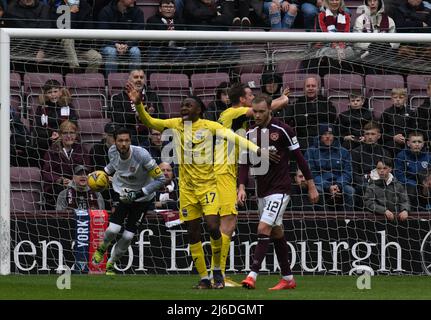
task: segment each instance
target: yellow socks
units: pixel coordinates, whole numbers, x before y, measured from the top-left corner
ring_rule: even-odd
[[[190,249],[192,257],[195,267],[201,278],[207,278],[208,274],[205,261],[204,251],[202,246],[202,242],[199,242],[194,244],[190,244]]]
[[[222,237],[222,242],[220,266],[223,276],[225,273],[226,265],[230,247],[231,238],[227,235],[223,233],[221,233]]]
[[[220,239],[215,240],[211,237],[210,236],[210,240],[212,252],[212,267],[217,269],[220,268],[221,253],[222,245],[222,237],[218,238]]]

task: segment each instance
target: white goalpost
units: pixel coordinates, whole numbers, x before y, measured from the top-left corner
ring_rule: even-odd
[[[282,44],[297,43],[307,44],[319,42],[324,43],[338,42],[361,43],[403,43],[408,44],[431,43],[431,34],[363,33],[325,33],[303,32],[201,31],[145,31],[46,29],[6,29],[0,29],[0,275],[8,275],[16,271],[11,270],[11,254],[19,257],[20,252],[14,253],[12,246],[11,213],[10,198],[11,186],[10,142],[11,68],[11,44],[18,39],[64,39],[113,40],[118,39],[148,42],[179,41],[208,42],[257,43],[273,45],[283,51]],[[336,222],[336,213],[314,213],[314,215],[299,214],[296,221],[293,213],[287,216],[292,219],[292,225],[298,227],[299,236],[295,235],[296,244],[289,243],[292,250],[292,264],[298,263],[302,266],[293,271],[304,273],[342,273],[337,259],[348,260],[349,268],[356,267],[360,261],[369,259],[373,248],[379,247],[379,262],[370,262],[376,271],[384,273],[403,272],[403,267],[399,265],[401,245],[386,239],[387,229],[376,231],[376,238],[370,239],[362,235],[366,230],[366,224],[351,227],[350,234],[357,234],[355,242],[350,242],[349,235],[336,241],[330,235],[326,239],[325,234],[338,227],[349,228],[349,216]],[[429,268],[424,261],[431,261],[431,243],[429,243],[429,230],[424,229],[422,233],[427,234],[426,239],[415,239],[420,241],[417,251],[422,260],[414,262],[424,267],[423,273],[429,274]],[[168,242],[172,247],[168,251],[173,254],[180,251],[187,252],[188,248],[176,249],[175,244],[181,232],[175,233],[168,231],[165,240],[160,240],[161,246]],[[137,244],[140,256],[144,256],[143,247],[151,242],[143,237],[158,236],[153,230],[147,229],[145,233],[138,236]],[[186,267],[175,269],[175,262],[172,257],[156,257],[155,259],[166,259],[161,265],[170,265],[173,272],[191,272]],[[234,253],[231,254],[232,261],[227,270],[245,271],[250,264],[245,258],[241,267],[236,266],[234,262]],[[242,240],[242,242],[231,245],[231,249],[240,245],[246,249],[245,257],[249,259],[249,251],[253,244],[251,240]],[[390,270],[386,263],[387,248],[393,251],[396,266]],[[140,259],[135,272],[146,271],[145,264]],[[324,227],[314,223],[313,219],[327,220],[328,225]],[[329,260],[322,263],[321,250],[325,251]],[[41,241],[45,251],[51,239]],[[313,231],[303,236],[302,228],[309,228]],[[291,49],[286,54],[304,54]],[[343,247],[347,251],[348,259],[341,253]],[[400,236],[406,241],[406,235],[404,228]],[[244,64],[252,65],[253,61],[240,61]],[[365,258],[358,257],[360,253],[364,253]],[[274,271],[278,265],[274,260]],[[421,273],[416,269],[410,273]],[[308,258],[311,254],[319,257]],[[315,267],[309,267],[311,261]],[[40,270],[49,270],[43,266]],[[248,223],[243,223],[245,229]],[[280,64],[286,62],[281,59]],[[130,261],[126,260],[127,267]],[[424,222],[429,224],[429,219]],[[393,231],[398,235],[398,231]],[[366,248],[361,250],[361,246]]]

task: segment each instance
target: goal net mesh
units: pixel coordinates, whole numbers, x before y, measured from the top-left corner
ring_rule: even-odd
[[[330,44],[302,42],[267,42],[137,41],[138,55],[120,54],[108,65],[102,52],[109,40],[73,40],[12,39],[11,44],[11,242],[12,273],[53,273],[67,266],[78,272],[86,272],[77,256],[92,251],[104,232],[94,217],[107,221],[108,215],[97,215],[82,221],[79,211],[54,210],[58,194],[65,186],[46,180],[53,176],[72,180],[72,171],[62,172],[64,166],[45,157],[55,141],[57,129],[50,126],[70,117],[73,108],[78,129],[77,141],[81,146],[79,158],[91,157],[90,169],[104,168],[103,155],[91,155],[91,149],[98,144],[103,151],[105,124],[113,123],[131,128],[137,133],[135,143],[151,148],[151,132],[138,123],[134,114],[119,111],[113,104],[127,105],[122,94],[132,68],[144,69],[148,105],[154,105],[156,117],[171,118],[179,115],[181,101],[190,94],[200,96],[208,108],[205,117],[216,120],[221,110],[211,107],[211,102],[221,98],[216,94],[237,81],[247,84],[256,95],[266,90],[265,85],[276,82],[274,97],[280,95],[282,88],[290,88],[290,104],[273,114],[293,127],[309,145],[300,145],[304,152],[319,140],[318,132],[308,129],[329,120],[338,131],[336,138],[346,149],[352,170],[343,166],[341,175],[369,175],[370,172],[354,172],[365,165],[351,158],[352,150],[364,143],[357,140],[364,135],[365,120],[350,116],[351,124],[339,123],[340,115],[349,111],[349,95],[353,93],[364,97],[364,107],[383,128],[382,115],[392,104],[391,95],[394,88],[406,88],[406,103],[412,110],[393,118],[418,119],[425,123],[431,121],[430,113],[417,113],[418,107],[430,100],[431,58],[426,44],[402,45],[400,49],[381,44],[371,44],[365,52],[351,43],[343,53],[330,50]],[[291,254],[292,270],[297,274],[347,274],[364,265],[379,273],[429,274],[431,259],[430,220],[427,189],[420,177],[426,176],[429,163],[419,162],[417,180],[418,203],[411,210],[407,221],[388,221],[384,215],[371,213],[364,205],[364,196],[353,182],[348,183],[355,188],[354,207],[346,208],[343,202],[322,193],[320,205],[310,206],[306,202],[306,191],[296,196],[285,213],[284,227]],[[193,273],[185,226],[179,223],[174,212],[155,210],[146,215],[128,252],[117,265],[118,271],[129,273]],[[227,275],[249,271],[257,234],[258,217],[253,178],[248,187],[249,197],[245,208],[241,208],[227,263]],[[325,104],[328,100],[336,109],[335,119],[316,111],[299,110],[304,94],[304,83],[309,76],[315,78],[318,85],[318,104]],[[44,88],[52,80],[58,81],[60,88],[66,88],[71,97],[63,104],[62,119],[51,119],[46,117],[50,103]],[[262,267],[262,272],[276,273],[279,269],[272,247]],[[428,152],[429,127],[404,127],[400,131],[423,130],[425,139],[424,152]],[[387,148],[393,160],[407,145]],[[104,197],[109,212],[113,193],[105,192]],[[385,146],[385,140],[391,133],[383,131],[378,144]],[[355,135],[353,142],[345,144],[345,135]],[[73,43],[77,57],[72,56],[68,50]],[[358,133],[351,133],[359,121],[361,127]],[[203,225],[203,241],[210,242]],[[313,158],[308,161],[326,161]],[[224,81],[228,85],[218,88]],[[296,171],[292,164],[292,177]],[[403,167],[402,174],[410,169]]]

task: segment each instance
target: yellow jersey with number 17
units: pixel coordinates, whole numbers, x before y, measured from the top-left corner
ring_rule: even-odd
[[[229,174],[235,179],[237,175],[237,165],[239,154],[239,149],[238,144],[234,144],[221,137],[216,137],[215,160],[215,169],[216,175]],[[244,136],[246,131],[248,119],[246,115],[250,107],[230,107],[222,112],[218,120],[218,122],[226,128],[236,132],[240,129],[244,129]]]
[[[185,121],[181,118],[163,119],[154,118],[149,115],[142,103],[136,106],[141,122],[148,127],[157,130],[161,132],[168,128],[173,130],[175,150],[179,164],[179,186],[198,187],[209,183],[213,184],[215,180],[214,163],[214,138],[219,137],[234,143],[238,143],[240,147],[256,153],[259,147],[245,138],[237,135],[230,130],[225,128],[219,123],[204,119],[199,119],[194,122]]]

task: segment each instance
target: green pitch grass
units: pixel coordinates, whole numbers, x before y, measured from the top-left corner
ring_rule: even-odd
[[[266,290],[278,282],[278,276],[274,275],[269,276],[263,275],[258,277],[256,290],[248,290],[241,287],[229,287],[222,290],[198,290],[190,288],[197,282],[197,275],[187,275],[183,276],[175,275],[148,275],[130,276],[118,275],[113,277],[102,275],[71,275],[71,290],[58,290],[56,284],[58,276],[50,275],[12,275],[10,276],[0,276],[0,299],[11,299],[15,300],[24,299],[43,299],[66,300],[70,299],[85,300],[93,299],[160,300],[266,300],[327,299],[431,299],[431,277],[425,276],[375,276],[371,278],[371,290],[358,290],[356,284],[357,277],[339,276],[296,276],[297,288],[293,290],[273,291]],[[243,279],[243,275],[236,275],[231,278],[239,282]]]

